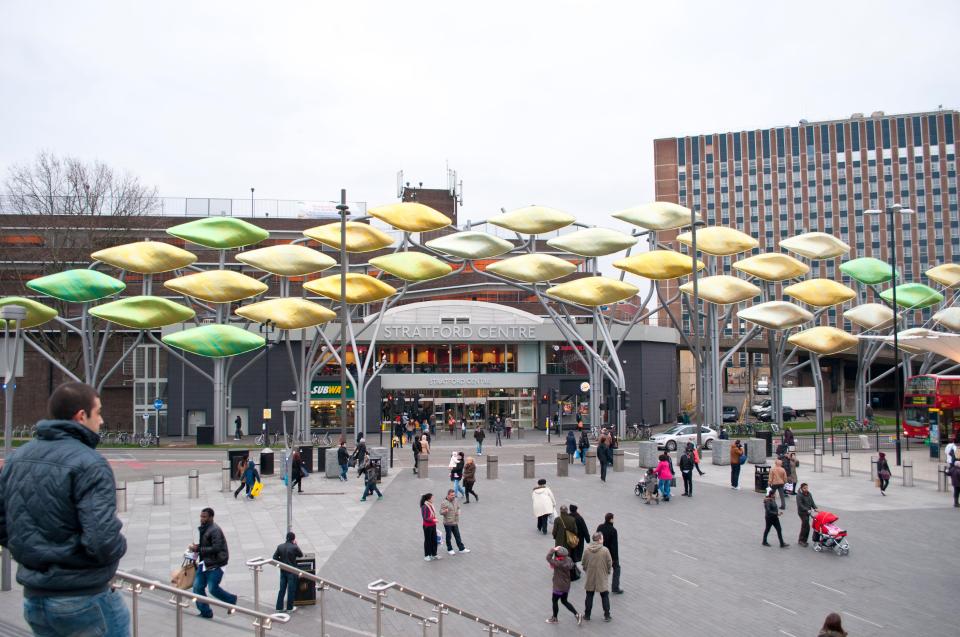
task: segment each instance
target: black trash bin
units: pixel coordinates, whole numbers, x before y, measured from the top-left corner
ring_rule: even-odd
[[[761,439],[765,441],[765,456],[770,458],[773,454],[773,436],[772,431],[768,430],[763,431],[759,431],[755,432],[755,438]]]
[[[314,447],[311,445],[303,445],[298,448],[301,457],[301,461],[305,467],[308,473],[313,473],[313,459]]]
[[[295,606],[315,605],[316,601],[316,583],[312,580],[301,577],[298,582],[294,603]],[[296,560],[296,567],[303,571],[312,574],[316,574],[316,560],[314,554],[308,553]]]
[[[232,449],[227,451],[230,463],[231,471],[231,479],[237,480],[241,478],[249,459],[249,450]]]
[[[381,458],[378,456],[372,456],[372,454],[369,458],[371,465],[368,471],[374,471],[376,476],[377,483],[380,483],[382,480],[382,469]]]
[[[274,454],[272,450],[268,449],[263,449],[260,454],[259,472],[261,476],[266,475],[274,475]]]
[[[214,426],[196,426],[196,445],[214,445]]]
[[[768,488],[769,474],[771,467],[768,465],[755,465],[755,491],[759,493],[765,493],[767,488]]]
[[[326,469],[326,460],[327,450],[332,447],[323,445],[315,446],[317,452],[316,465],[317,471],[321,473],[325,473]]]

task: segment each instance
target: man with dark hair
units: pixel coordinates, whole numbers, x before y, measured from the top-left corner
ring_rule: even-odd
[[[130,615],[120,592],[111,589],[110,583],[126,550],[126,543],[116,511],[115,481],[113,473],[105,458],[94,450],[100,439],[98,433],[102,424],[100,399],[92,386],[73,382],[58,386],[47,403],[51,419],[38,422],[35,439],[12,453],[0,473],[0,542],[18,563],[17,580],[24,588],[24,616],[34,633],[40,635],[65,634],[58,631],[68,628],[74,634],[125,636],[130,633]]]
[[[192,544],[189,550],[197,553],[197,570],[193,588],[193,592],[198,595],[205,595],[208,586],[210,595],[224,602],[231,604],[236,604],[237,596],[222,589],[220,585],[223,575],[222,567],[227,565],[229,558],[228,546],[222,531],[214,521],[215,512],[212,508],[206,507],[200,513],[199,544]],[[196,604],[201,616],[208,619],[214,617],[210,605],[197,600]]]
[[[604,523],[599,525],[596,530],[603,536],[603,544],[609,551],[612,561],[612,593],[622,595],[623,591],[620,587],[620,574],[621,572],[619,560],[618,533],[614,525],[614,514],[607,512],[604,517]]]
[[[286,592],[286,612],[292,612],[296,610],[294,603],[298,582],[298,575],[280,568],[280,586],[276,606],[277,611],[284,611],[284,598]],[[285,543],[278,545],[273,556],[274,560],[293,567],[297,567],[297,559],[304,555],[296,543],[296,535],[292,532],[287,532]]]

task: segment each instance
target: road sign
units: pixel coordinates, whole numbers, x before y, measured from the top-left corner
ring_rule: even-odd
[[[158,398],[154,401],[153,405],[155,409],[156,410],[160,410],[164,408],[164,403],[162,399]]]

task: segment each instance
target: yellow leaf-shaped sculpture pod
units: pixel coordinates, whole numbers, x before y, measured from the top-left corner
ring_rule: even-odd
[[[815,260],[833,258],[846,254],[850,251],[850,246],[832,235],[821,232],[810,232],[780,241],[780,247],[796,254]]]
[[[607,256],[634,246],[637,242],[637,238],[620,232],[604,228],[588,228],[552,239],[546,242],[549,247],[581,256],[592,257]]]
[[[615,218],[649,230],[656,231],[672,230],[691,225],[692,211],[688,208],[671,202],[654,202],[637,206],[616,212],[611,215]]]
[[[574,264],[555,256],[541,253],[533,253],[510,258],[498,261],[487,266],[486,270],[500,276],[514,280],[532,283],[548,281],[571,274],[577,269]]]
[[[13,296],[0,299],[0,307],[7,305],[17,305],[26,309],[26,316],[21,322],[20,329],[27,329],[41,325],[55,318],[59,314],[56,310],[31,299]],[[9,328],[13,329],[16,322],[12,320],[7,321]],[[0,327],[2,327],[5,321],[0,318]]]
[[[788,280],[806,274],[810,270],[809,266],[786,254],[780,253],[769,253],[756,255],[734,262],[732,268],[749,275],[767,281],[776,282]]]
[[[425,232],[440,229],[451,225],[452,221],[449,217],[430,207],[417,202],[402,202],[375,207],[368,210],[368,214],[394,227],[407,232]]]
[[[213,270],[180,277],[166,281],[163,285],[169,290],[207,302],[218,303],[229,303],[257,296],[267,291],[267,285],[253,278],[235,271],[223,270]]]
[[[370,259],[369,264],[374,267],[403,280],[413,282],[431,280],[446,276],[452,272],[452,266],[430,255],[418,252],[403,251]]]
[[[928,278],[948,288],[952,288],[960,285],[960,264],[956,263],[951,263],[947,264],[943,264],[927,270],[925,274]]]
[[[793,328],[810,321],[814,318],[811,312],[794,304],[783,301],[770,301],[739,310],[736,314],[740,320],[755,324],[768,329],[777,330],[784,330]]]
[[[576,221],[574,216],[562,211],[543,206],[527,206],[494,217],[488,220],[488,223],[522,234],[540,234],[557,230],[568,226]]]
[[[592,307],[610,304],[625,300],[634,296],[638,293],[639,289],[632,285],[621,281],[600,276],[579,279],[546,289],[546,294],[550,297],[588,307]]]
[[[692,257],[671,250],[654,250],[638,254],[612,262],[615,268],[653,280],[669,280],[692,274],[693,270]],[[704,262],[697,260],[697,271],[703,270],[705,266]]]
[[[932,319],[938,324],[945,327],[953,332],[960,332],[960,307],[951,307],[939,311],[933,315]]]
[[[841,352],[856,346],[859,341],[856,337],[834,327],[822,326],[817,326],[787,337],[788,342],[803,349],[820,355],[827,356]]]
[[[720,305],[735,304],[755,297],[761,294],[760,288],[751,283],[730,275],[716,275],[702,278],[698,280],[698,297],[704,300]],[[689,295],[693,295],[693,282],[689,281],[678,288],[682,292]]]
[[[843,317],[852,323],[867,330],[874,330],[888,327],[892,325],[894,316],[893,310],[888,305],[877,303],[865,303],[852,308],[848,309],[843,312]]]
[[[290,244],[283,244],[238,253],[235,257],[237,261],[277,276],[301,276],[323,271],[335,265],[336,261],[328,255],[302,245]]]
[[[444,236],[427,242],[426,246],[434,250],[457,257],[470,260],[492,258],[506,253],[512,250],[515,246],[510,242],[479,231],[464,231]]]
[[[805,281],[785,287],[783,293],[807,304],[818,307],[828,307],[848,301],[856,297],[856,292],[850,288],[838,282],[828,279],[817,278]]]
[[[300,298],[276,298],[247,305],[237,309],[234,313],[240,316],[259,323],[265,323],[269,321],[284,330],[303,329],[326,323],[336,318],[337,314],[333,311],[316,303]]]
[[[350,253],[364,253],[378,250],[388,247],[393,244],[393,239],[385,233],[367,224],[358,222],[346,222],[346,251]],[[323,244],[333,248],[340,249],[341,230],[341,224],[336,222],[313,227],[303,231],[304,235]]]
[[[702,228],[697,231],[697,249],[705,253],[716,256],[729,256],[751,250],[759,245],[758,241],[749,235],[733,228],[716,226]],[[686,232],[677,236],[677,242],[692,247],[692,232]]]
[[[108,264],[122,270],[143,274],[153,274],[166,272],[186,267],[193,264],[197,259],[196,255],[184,249],[159,241],[141,241],[111,247],[94,252],[91,257],[95,260]]]
[[[346,303],[351,304],[361,304],[375,302],[390,297],[398,292],[395,288],[373,277],[364,274],[354,273],[348,273],[346,277]],[[341,301],[341,275],[333,275],[310,281],[304,284],[304,288],[314,293],[337,301]]]

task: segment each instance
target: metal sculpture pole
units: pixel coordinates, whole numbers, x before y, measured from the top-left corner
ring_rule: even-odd
[[[346,245],[346,221],[349,208],[346,201],[346,190],[341,188],[341,201],[337,208],[341,215],[340,250],[341,279],[340,304],[340,378],[341,440],[345,440],[346,425],[348,413],[346,395],[346,359],[347,337],[347,323],[350,319],[347,307],[346,290],[346,282],[349,266]],[[357,398],[357,393],[360,389],[355,389],[355,401]]]
[[[0,321],[3,325],[5,351],[4,398],[5,402],[4,417],[4,462],[8,460],[12,451],[13,419],[13,404],[16,385],[16,371],[22,322],[26,319],[27,313],[24,307],[10,304],[0,307]],[[3,550],[0,565],[0,590],[9,592],[12,588],[11,575],[12,568],[10,550]],[[9,323],[13,321],[13,338],[10,338]]]

